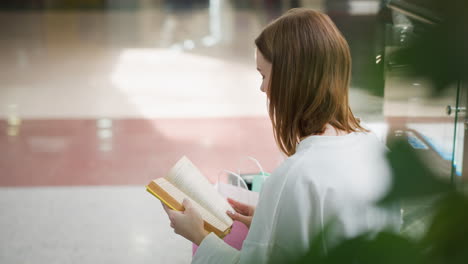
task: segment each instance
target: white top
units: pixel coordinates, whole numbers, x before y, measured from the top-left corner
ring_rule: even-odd
[[[295,154],[284,161],[272,174],[264,184],[248,235],[240,252],[233,248],[213,234],[208,235],[201,243],[191,263],[269,263],[273,260],[279,263],[286,263],[305,254],[314,238],[323,229],[325,224],[332,218],[337,222],[340,236],[352,237],[365,231],[381,229],[389,224],[389,214],[373,206],[374,202],[383,196],[390,186],[390,170],[385,157],[386,147],[371,133],[354,132],[344,136],[310,136],[299,143]],[[335,235],[327,235],[327,240],[323,243],[326,248],[339,236]]]

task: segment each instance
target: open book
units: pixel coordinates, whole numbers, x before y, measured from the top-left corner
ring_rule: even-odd
[[[222,238],[230,232],[233,221],[226,213],[227,210],[235,211],[225,199],[218,193],[214,187],[202,174],[189,159],[184,156],[179,160],[164,178],[159,178],[152,181],[146,186],[148,192],[154,195],[169,207],[174,210],[182,211],[185,210],[182,204],[184,198],[188,198],[192,202],[193,206],[201,215],[204,221],[204,227],[208,232],[212,232]]]

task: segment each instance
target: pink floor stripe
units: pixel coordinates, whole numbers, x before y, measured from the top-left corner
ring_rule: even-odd
[[[249,118],[161,119],[148,120],[140,119],[123,119],[113,120],[111,126],[105,121],[100,124],[95,120],[23,120],[18,127],[11,126],[4,120],[0,120],[0,186],[40,186],[83,185],[112,185],[145,184],[152,179],[163,176],[182,155],[188,156],[210,180],[214,181],[221,169],[236,170],[240,167],[246,171],[256,170],[247,160],[239,164],[240,157],[248,155],[257,158],[267,171],[271,171],[280,163],[282,158],[275,144],[268,118]]]

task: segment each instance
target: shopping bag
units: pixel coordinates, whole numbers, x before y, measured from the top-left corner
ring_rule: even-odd
[[[255,188],[255,191],[249,190],[248,186],[240,172],[238,174],[231,171],[225,170],[220,174],[218,176],[218,180],[215,186],[221,195],[226,198],[230,198],[249,205],[256,206],[258,201],[261,186],[269,174],[263,171],[263,169],[256,159],[251,157],[247,157],[255,162],[259,168],[261,172],[253,174],[252,188]],[[248,229],[246,225],[238,221],[234,221],[231,231],[223,240],[229,245],[238,250],[241,250],[243,242],[248,234]],[[193,255],[195,255],[198,246],[193,243]]]

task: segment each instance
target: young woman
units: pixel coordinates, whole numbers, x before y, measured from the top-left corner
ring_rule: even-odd
[[[269,112],[278,146],[288,157],[273,173],[264,184],[257,207],[252,208],[229,199],[237,213],[229,214],[234,220],[239,220],[251,227],[241,251],[233,249],[213,234],[207,234],[200,216],[188,201],[184,201],[185,212],[172,211],[165,207],[175,232],[200,245],[192,263],[288,263],[306,253],[311,243],[329,221],[334,222],[332,234],[326,234],[323,245],[329,246],[342,236],[352,236],[377,227],[380,223],[379,215],[372,205],[385,191],[389,183],[389,170],[384,156],[385,148],[374,135],[367,132],[353,115],[348,103],[348,91],[351,69],[350,51],[346,41],[328,16],[313,10],[303,9],[292,9],[266,27],[255,41],[257,67],[264,80],[260,89],[267,94],[269,102]]]

